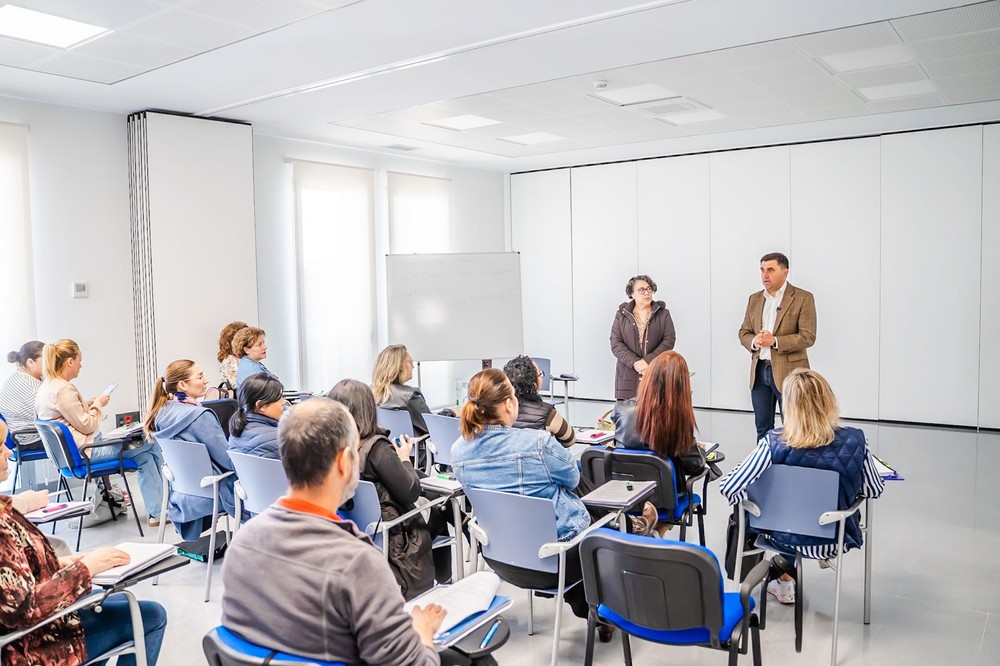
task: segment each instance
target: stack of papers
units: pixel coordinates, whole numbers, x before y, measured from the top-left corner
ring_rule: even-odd
[[[31,522],[36,524],[50,522],[68,515],[84,515],[90,513],[93,509],[93,501],[75,501],[71,502],[53,503],[24,515]]]
[[[575,428],[576,443],[587,444],[601,444],[614,439],[614,431],[597,430],[590,428]]]
[[[415,599],[405,604],[404,609],[409,614],[414,606],[424,607],[429,604],[436,604],[445,609],[446,614],[435,637],[442,636],[471,616],[481,613],[490,608],[500,584],[500,578],[493,572],[481,571],[466,577],[452,585],[436,587]]]
[[[115,547],[128,553],[131,559],[128,564],[116,567],[92,577],[93,583],[97,585],[113,585],[133,574],[167,558],[176,553],[177,549],[175,545],[165,544],[127,542],[119,544]]]
[[[119,439],[124,439],[142,431],[144,423],[138,422],[126,426],[122,426],[102,435],[102,441],[105,441]]]
[[[901,481],[905,479],[893,468],[892,468],[880,458],[873,456],[875,460],[875,467],[880,476],[884,480],[897,480]]]
[[[421,485],[426,488],[442,492],[453,493],[462,490],[462,485],[457,479],[445,478],[439,476],[433,475],[421,479]]]

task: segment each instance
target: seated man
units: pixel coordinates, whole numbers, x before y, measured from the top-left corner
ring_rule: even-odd
[[[432,644],[445,612],[437,605],[414,608],[412,618],[403,611],[404,599],[383,554],[351,521],[341,521],[335,510],[353,495],[359,482],[358,433],[353,418],[342,404],[326,398],[314,398],[293,407],[280,421],[278,441],[282,462],[290,486],[288,494],[239,530],[225,558],[222,625],[249,641],[271,649],[320,660],[372,664],[439,664],[439,657]]]

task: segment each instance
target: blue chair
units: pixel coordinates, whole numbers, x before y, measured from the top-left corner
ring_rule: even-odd
[[[216,544],[216,524],[220,515],[225,516],[227,523],[227,544],[231,539],[231,532],[228,528],[228,515],[221,506],[219,491],[219,483],[234,472],[216,473],[205,445],[198,442],[194,442],[156,437],[163,454],[162,474],[165,481],[163,485],[162,505],[165,511],[168,506],[169,491],[174,490],[189,495],[211,499],[213,503],[212,515],[213,519],[210,532],[205,591],[205,602],[209,602]],[[160,520],[157,543],[163,543],[167,520]]]
[[[565,576],[567,552],[577,547],[587,534],[611,521],[614,517],[613,513],[603,516],[572,540],[559,542],[552,500],[484,489],[464,488],[475,514],[469,523],[470,533],[480,545],[482,554],[485,559],[536,571],[557,575],[557,588],[541,590],[528,589],[529,609],[528,633],[533,635],[533,593],[537,591],[556,596],[555,621],[551,659],[551,666],[557,665],[564,592],[579,582],[566,585]]]
[[[866,498],[858,498],[848,509],[838,510],[839,486],[839,474],[834,471],[785,465],[771,465],[754,483],[747,487],[747,499],[743,501],[739,517],[739,545],[736,562],[735,581],[741,576],[742,556],[747,552],[771,551],[784,557],[776,557],[765,584],[780,573],[789,573],[796,581],[795,610],[795,644],[797,652],[801,652],[803,633],[804,586],[802,560],[804,556],[797,550],[781,543],[780,534],[812,537],[837,546],[835,598],[832,635],[831,664],[836,664],[842,572],[841,562],[844,549],[844,530],[847,519],[858,512]],[[757,551],[745,551],[743,545],[747,527],[759,533],[755,543]],[[766,592],[761,593],[761,625],[766,623]],[[795,560],[794,568],[788,566],[786,557]],[[868,585],[866,568],[866,590]]]
[[[241,527],[242,512],[244,508],[251,513],[259,515],[287,492],[288,482],[281,461],[235,451],[228,451],[238,478],[234,486],[236,500],[236,522],[234,533]]]
[[[316,666],[347,666],[340,662],[323,661],[294,655],[269,649],[249,642],[222,626],[218,626],[203,637],[203,649],[209,666],[294,666],[309,664]]]
[[[752,637],[754,665],[761,666],[759,623],[754,608],[753,590],[767,574],[770,564],[762,562],[750,573],[738,592],[724,593],[724,582],[716,555],[704,547],[677,541],[645,538],[608,529],[600,529],[585,538],[579,547],[585,594],[590,608],[585,659],[585,666],[593,664],[594,634],[598,620],[609,623],[621,630],[626,666],[632,665],[629,637],[633,636],[657,643],[682,646],[700,646],[729,651],[729,666],[735,666],[740,653],[745,654],[747,633]]]
[[[706,509],[702,499],[707,485],[708,467],[702,473],[687,478],[686,487],[678,493],[673,462],[648,449],[636,449],[610,448],[596,446],[584,451],[581,457],[582,475],[597,487],[609,480],[644,481],[654,481],[657,485],[657,491],[649,500],[658,508],[658,522],[680,526],[680,540],[685,541],[687,528],[693,524],[693,519],[697,516],[700,545],[705,546],[704,521]],[[699,480],[703,482],[702,495],[695,494],[694,487]]]
[[[353,521],[361,531],[365,532],[384,553],[388,559],[388,542],[386,537],[390,529],[413,518],[426,509],[437,506],[449,501],[449,497],[440,497],[401,515],[391,521],[387,521],[382,518],[382,510],[377,490],[372,482],[366,481],[360,481],[348,509],[342,506],[337,513],[343,518]],[[448,537],[438,537],[434,542],[434,548],[452,543]]]
[[[424,418],[430,437],[431,445],[429,449],[433,456],[433,462],[442,465],[451,466],[451,448],[459,436],[459,427],[460,419],[436,414],[425,414]]]
[[[30,429],[8,430],[5,442],[6,446],[14,452],[10,458],[15,464],[15,471],[13,481],[12,492],[16,490],[19,473],[22,464],[47,459],[47,454],[43,446],[42,448],[22,449],[22,438],[27,438],[37,436],[37,429],[31,427]],[[0,421],[7,422],[3,415],[0,413]]]
[[[69,498],[73,499],[68,482],[70,478],[84,480],[81,501],[87,500],[87,493],[90,480],[98,478],[105,478],[105,489],[110,488],[110,483],[107,479],[112,473],[122,476],[126,491],[131,495],[125,472],[138,470],[138,465],[133,460],[124,458],[124,447],[120,449],[118,458],[92,464],[89,457],[82,455],[71,432],[66,425],[60,422],[36,419],[35,424],[42,441],[44,449],[60,472],[60,487],[65,489]],[[122,445],[122,441],[98,442],[85,446],[84,450],[107,446]],[[134,501],[132,509],[140,536],[144,535]],[[76,549],[79,550],[83,523],[82,517],[79,522]],[[111,510],[112,518],[116,521],[115,511]]]

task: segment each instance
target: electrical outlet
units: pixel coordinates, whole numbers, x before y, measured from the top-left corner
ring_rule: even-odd
[[[117,414],[115,419],[116,427],[121,427],[126,425],[130,425],[139,421],[139,411],[134,411],[125,413]]]

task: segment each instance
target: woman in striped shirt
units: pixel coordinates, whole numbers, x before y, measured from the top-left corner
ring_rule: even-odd
[[[837,471],[840,475],[840,493],[838,509],[847,509],[858,496],[878,497],[884,489],[884,484],[876,469],[874,458],[868,448],[864,433],[859,429],[839,425],[839,411],[835,397],[827,381],[815,371],[800,367],[788,375],[783,383],[783,427],[774,429],[765,434],[748,457],[734,469],[720,479],[720,490],[734,506],[746,498],[748,488],[774,463]],[[793,548],[807,558],[829,561],[837,556],[836,543],[788,534],[786,544],[782,535],[773,534],[770,538]],[[768,584],[768,591],[782,603],[795,603],[794,583],[790,576],[784,575]],[[862,538],[858,518],[855,514],[845,524],[845,550],[862,546]]]
[[[45,344],[39,341],[28,341],[21,346],[19,350],[8,352],[7,357],[8,362],[16,364],[17,368],[4,382],[0,390],[0,412],[6,420],[11,431],[34,430],[35,408],[35,398],[42,381],[42,351]],[[42,448],[39,435],[18,436],[22,450],[33,450]]]

